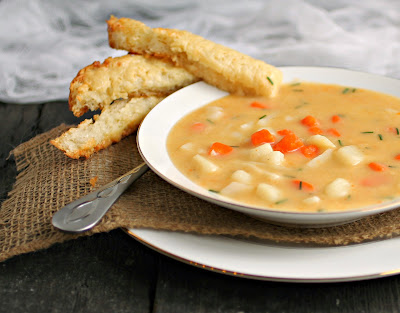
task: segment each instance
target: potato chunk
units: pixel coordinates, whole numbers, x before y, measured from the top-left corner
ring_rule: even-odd
[[[207,108],[207,117],[210,121],[214,122],[218,120],[224,115],[223,108],[219,107],[211,106]]]
[[[282,152],[278,151],[273,151],[266,156],[266,161],[267,163],[275,166],[281,166],[284,160],[284,155]]]
[[[325,193],[331,198],[342,198],[348,196],[350,192],[351,184],[346,180],[342,178],[337,178],[325,187]]]
[[[307,166],[312,168],[317,167],[324,163],[325,162],[331,157],[333,150],[334,149],[327,149],[321,154],[308,162],[306,165]]]
[[[314,205],[319,203],[320,202],[320,198],[317,196],[313,196],[306,198],[301,201],[305,204],[310,205]]]
[[[253,188],[253,186],[252,186],[238,182],[231,182],[230,184],[223,188],[220,192],[223,195],[228,196],[232,196],[236,194],[247,192],[250,192]]]
[[[203,174],[209,174],[215,172],[219,169],[219,167],[204,157],[198,154],[194,156],[193,159],[195,162],[195,163]]]
[[[241,183],[248,184],[251,182],[252,178],[252,177],[250,174],[243,170],[238,170],[234,172],[231,177],[232,179],[233,180]]]
[[[188,142],[188,143],[183,144],[179,149],[185,152],[190,152],[194,151],[195,146],[192,142]]]
[[[263,199],[271,203],[275,202],[280,200],[282,196],[281,192],[277,187],[264,183],[260,183],[257,187],[256,194]]]
[[[338,159],[344,164],[347,165],[354,166],[358,164],[363,161],[364,157],[363,153],[355,146],[346,146],[337,150],[335,154]]]
[[[331,142],[327,137],[320,135],[314,135],[310,137],[306,140],[307,144],[312,144],[317,146],[322,149],[332,148],[336,148],[336,145]]]
[[[265,143],[250,150],[250,159],[256,161],[260,161],[267,157],[267,155],[274,151],[269,143]]]

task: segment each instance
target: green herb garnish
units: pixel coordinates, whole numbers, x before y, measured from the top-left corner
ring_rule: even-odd
[[[338,142],[340,146],[343,146],[343,144],[341,140],[339,139],[338,138]]]
[[[382,140],[383,140],[383,136],[380,134],[378,134],[379,139]]]
[[[292,91],[297,92],[302,92],[305,90],[301,89],[292,89]]]
[[[293,87],[298,86],[302,83],[300,82],[296,82],[298,83],[294,83],[289,86]]]
[[[360,133],[364,134],[366,134],[375,133],[373,131],[365,131]]]
[[[272,84],[270,85],[274,85],[273,81],[272,80],[268,75],[267,77],[268,81]]]
[[[356,90],[356,88],[351,88],[353,89],[347,88],[346,88],[342,90],[342,94],[346,94],[352,92],[353,94]]]
[[[296,106],[295,109],[298,109],[304,106],[310,104],[307,102],[303,101],[303,103],[299,105]]]
[[[211,189],[210,189],[207,191],[214,193],[219,193],[219,191]]]
[[[208,119],[205,120],[212,124],[215,124],[212,120]]]
[[[259,120],[260,120],[266,117],[268,115],[264,115],[260,117]]]
[[[399,135],[400,133],[399,128],[395,128],[396,130],[396,134]]]
[[[287,201],[289,199],[285,198],[287,199],[283,199],[276,202],[274,203],[277,205],[281,204]]]
[[[303,182],[301,180],[299,183],[299,190],[302,190],[302,186]]]

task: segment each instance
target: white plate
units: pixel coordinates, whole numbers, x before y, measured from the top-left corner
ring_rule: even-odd
[[[235,239],[222,236],[205,236],[182,233],[144,229],[131,229],[127,232],[141,242],[153,249],[183,262],[202,268],[239,277],[278,281],[305,282],[332,282],[362,280],[393,275],[400,273],[400,237],[382,241],[337,247],[324,247],[286,246],[282,244],[267,244]]]
[[[182,174],[173,164],[168,154],[166,144],[168,134],[175,123],[190,112],[228,94],[203,82],[199,82],[179,90],[161,102],[146,116],[139,129],[137,138],[139,150],[143,158],[153,171],[167,181],[179,188],[200,198],[234,210],[276,223],[295,224],[299,226],[316,227],[339,224],[356,220],[366,216],[383,212],[399,206],[399,199],[390,201],[380,204],[342,212],[326,212],[316,213],[286,212],[258,207],[250,207],[244,204],[225,197],[216,193],[211,193],[207,190],[197,185]],[[285,83],[297,80],[364,88],[400,97],[400,81],[385,77],[370,74],[334,68],[300,67],[283,67],[282,70]]]

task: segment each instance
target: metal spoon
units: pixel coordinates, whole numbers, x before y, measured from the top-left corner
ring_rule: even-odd
[[[119,197],[130,185],[144,174],[149,168],[145,163],[143,163],[127,173],[95,191],[90,193],[83,197],[65,206],[55,213],[52,219],[52,224],[58,229],[70,232],[82,232],[88,230],[96,225],[101,219],[112,205]]]

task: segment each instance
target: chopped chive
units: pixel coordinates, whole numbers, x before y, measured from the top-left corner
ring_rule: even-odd
[[[319,212],[324,212],[326,210],[324,208],[320,208],[316,211]]]
[[[268,115],[264,115],[259,118],[260,120],[266,117]]]
[[[268,75],[267,78],[271,85],[275,85],[274,84],[272,80]]]
[[[396,130],[397,135],[399,135],[400,133],[399,128],[395,128]]]
[[[207,191],[214,193],[219,193],[219,191],[211,189],[210,189]]]
[[[338,138],[338,142],[340,146],[343,146],[343,144],[341,140],[339,139]]]
[[[364,134],[366,134],[375,133],[373,131],[365,131],[360,133]]]
[[[396,166],[390,165],[387,166],[390,168],[396,168]]]
[[[298,86],[302,83],[300,82],[296,82],[298,83],[294,83],[289,86],[293,87]]]
[[[285,177],[293,179],[297,177],[290,175],[284,175]]]
[[[276,205],[281,204],[287,201],[289,199],[285,198],[287,199],[278,200],[280,201],[275,202]]]
[[[353,94],[357,89],[355,88],[353,88],[352,90]]]
[[[297,92],[302,92],[305,90],[301,89],[292,89],[292,91]]]
[[[232,145],[229,147],[235,148],[239,148],[239,146]]]
[[[346,88],[342,90],[342,94],[346,94],[351,90],[348,88]]]
[[[383,136],[380,134],[378,134],[379,139],[382,140],[383,140]]]
[[[299,184],[299,190],[302,190],[302,183],[304,182],[300,181]]]
[[[212,124],[213,124],[215,123],[211,120],[209,119],[207,119],[205,120]]]
[[[301,104],[296,106],[295,109],[297,109],[309,104],[308,102],[303,101]]]

